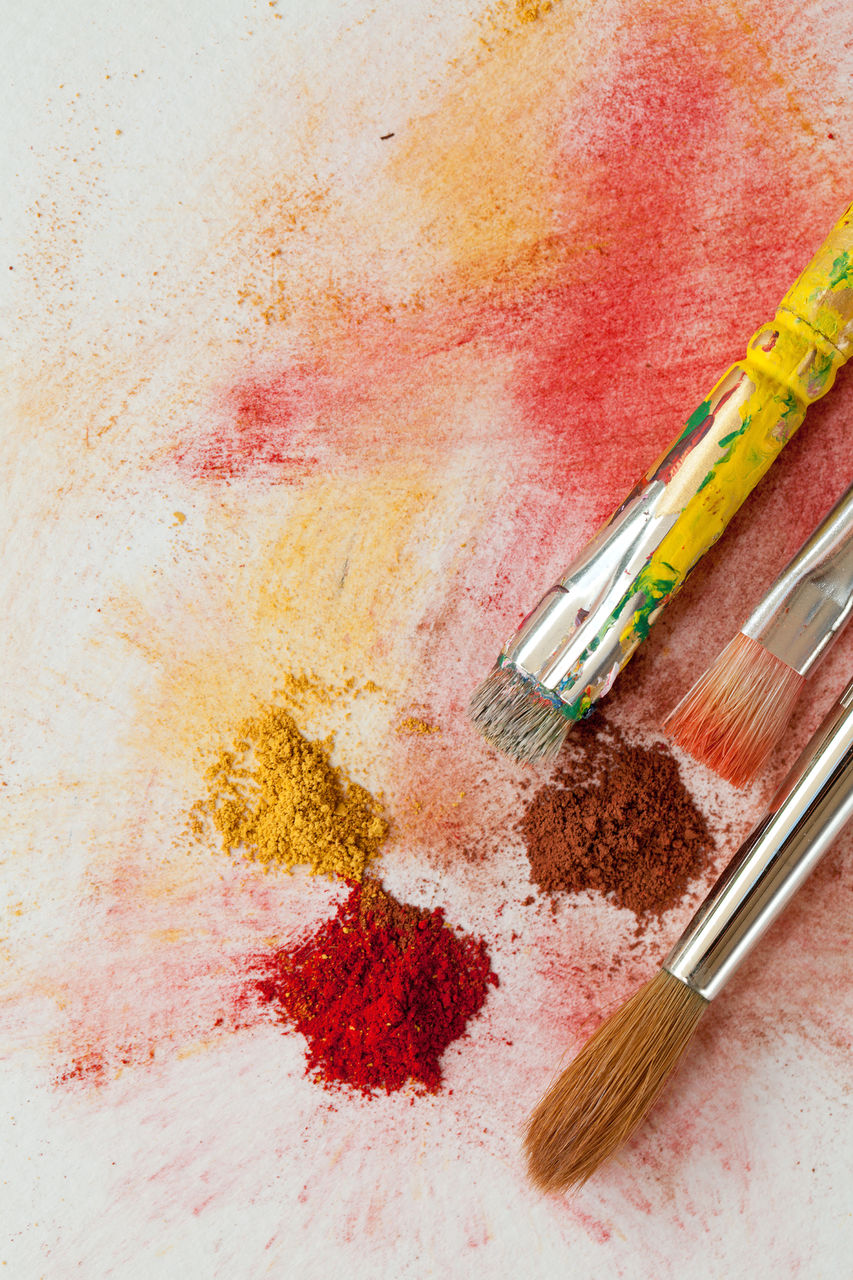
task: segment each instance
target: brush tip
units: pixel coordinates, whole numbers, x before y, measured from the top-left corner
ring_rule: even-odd
[[[570,722],[544,693],[533,679],[507,662],[495,668],[473,693],[467,714],[484,739],[503,753],[520,762],[531,763],[556,756],[570,727]]]
[[[729,644],[663,722],[663,728],[682,749],[737,787],[744,787],[752,781],[784,734],[805,678],[766,649],[762,643],[740,632]]]
[[[525,1141],[529,1174],[534,1183],[545,1192],[563,1191],[579,1186],[633,1133],[655,1101],[690,1040],[707,1005],[706,999],[663,969],[602,1024],[548,1091],[529,1120]]]

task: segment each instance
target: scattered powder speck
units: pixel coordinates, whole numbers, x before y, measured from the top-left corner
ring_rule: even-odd
[[[302,1033],[307,1042],[307,1071],[327,1087],[347,1085],[367,1095],[398,1090],[411,1080],[420,1091],[435,1092],[442,1082],[440,1057],[482,1007],[490,987],[497,984],[484,942],[450,929],[440,909],[429,911],[398,901],[370,879],[353,886],[335,915],[295,949],[284,949],[264,959],[257,987],[261,997],[285,1024]]]
[[[353,782],[329,758],[333,739],[307,740],[289,711],[272,704],[241,722],[233,748],[223,750],[206,772],[207,795],[191,812],[191,829],[199,837],[212,826],[226,852],[261,862],[267,868],[274,864],[289,869],[298,864],[309,865],[314,874],[335,874],[358,881],[386,838],[388,827],[380,802],[365,788]]]
[[[532,880],[546,893],[598,891],[619,906],[631,909],[639,918],[659,915],[680,901],[691,880],[709,865],[715,845],[705,820],[684,785],[677,762],[663,742],[648,747],[627,742],[620,730],[600,718],[575,726],[551,781],[535,792],[518,826],[525,837]]]
[[[339,683],[335,684],[309,673],[284,671],[278,674],[274,696],[289,705],[302,708],[306,707],[326,706],[338,703],[343,699],[358,697],[363,691],[379,692],[378,688],[371,680],[361,685],[352,677],[347,678],[341,677]]]
[[[413,734],[422,735],[435,734],[440,732],[439,727],[417,716],[407,716],[398,723],[396,730],[397,734]]]
[[[492,5],[486,10],[485,17],[488,22],[499,30],[509,30],[515,24],[525,25],[537,22],[551,12],[554,6],[555,0],[499,0],[496,4]]]

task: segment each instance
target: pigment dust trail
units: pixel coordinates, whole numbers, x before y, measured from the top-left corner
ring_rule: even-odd
[[[679,903],[691,880],[708,866],[715,846],[706,822],[682,781],[678,765],[664,743],[648,747],[628,743],[618,728],[600,719],[575,726],[551,780],[536,792],[518,826],[526,841],[531,878],[546,894],[571,893],[594,890],[642,918],[658,915]]]

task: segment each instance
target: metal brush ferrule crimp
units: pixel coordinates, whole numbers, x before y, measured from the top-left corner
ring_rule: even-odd
[[[741,629],[744,635],[759,642],[772,654],[801,675],[806,676],[824,655],[847,621],[853,608],[853,489],[852,485],[788,565]]]
[[[571,719],[577,719],[608,690],[640,639],[635,631],[624,637],[620,619],[633,619],[646,602],[631,590],[642,568],[674,524],[679,514],[671,510],[661,511],[666,491],[665,482],[658,480],[639,485],[558,582],[527,617],[502,652],[499,664],[509,663],[537,683],[538,691],[552,700],[554,707]]]
[[[823,722],[780,787],[768,811],[746,839],[665,961],[663,968],[708,1001],[715,997],[787,904],[853,814],[853,686],[852,682]]]

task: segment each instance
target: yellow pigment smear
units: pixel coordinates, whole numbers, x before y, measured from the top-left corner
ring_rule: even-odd
[[[388,825],[379,801],[330,762],[331,739],[308,741],[291,715],[282,707],[268,706],[239,725],[233,750],[223,749],[206,772],[207,798],[194,806],[189,824],[196,835],[203,835],[211,823],[226,852],[269,866],[276,864],[289,870],[296,865],[309,865],[313,874],[338,875],[359,881],[388,834]]]

